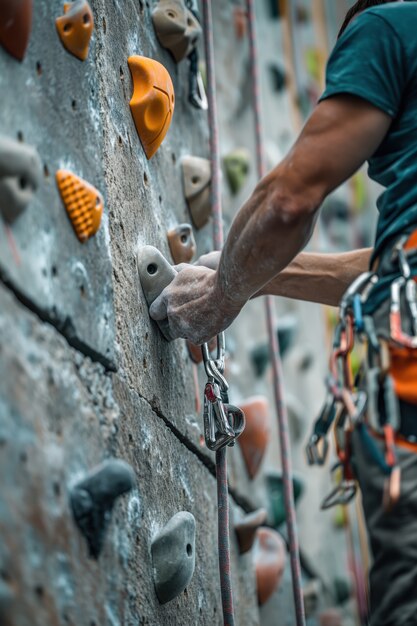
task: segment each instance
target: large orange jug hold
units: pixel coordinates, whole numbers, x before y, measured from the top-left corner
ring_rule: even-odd
[[[133,93],[130,103],[130,107],[137,131],[148,160],[155,154],[165,137],[171,123],[175,102],[174,90],[171,78],[165,67],[157,61],[141,56],[132,56],[127,59],[133,82]]]

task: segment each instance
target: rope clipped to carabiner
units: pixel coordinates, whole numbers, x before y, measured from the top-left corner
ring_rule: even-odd
[[[228,390],[229,386],[224,376],[225,360],[225,336],[223,332],[217,336],[217,354],[214,360],[210,356],[208,343],[202,345],[203,362],[208,379],[204,391],[204,429],[206,446],[211,450],[216,451],[225,446],[233,446],[237,437],[243,432],[245,425],[245,416],[241,409],[229,403]]]
[[[218,132],[214,54],[211,0],[202,0],[203,18],[204,27],[203,28],[206,60],[208,114],[210,137],[211,191],[211,199],[213,222],[213,246],[215,250],[221,250],[223,246],[223,228],[221,198],[221,181],[219,139]],[[229,516],[229,506],[227,476],[227,445],[216,448],[216,466],[218,509],[218,539],[219,567],[224,625],[231,626],[235,625],[230,565]],[[221,393],[221,380],[216,378],[219,370],[218,364],[213,364],[218,369],[205,370],[210,378],[213,373],[213,380],[208,380],[211,384],[219,384]],[[216,429],[225,423],[219,417],[219,423],[214,422],[214,433],[209,429],[209,437],[213,436],[213,445],[216,445]],[[203,358],[208,356],[208,348],[203,346]],[[210,359],[206,358],[204,362],[212,366]],[[224,338],[217,341],[224,344]],[[218,404],[216,399],[213,405]]]

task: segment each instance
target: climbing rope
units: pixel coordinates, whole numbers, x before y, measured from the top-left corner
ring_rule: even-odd
[[[223,229],[221,197],[220,157],[218,128],[213,43],[212,15],[211,0],[202,0],[204,27],[204,38],[206,61],[207,83],[208,116],[210,137],[211,187],[211,196],[213,223],[213,246],[215,250],[221,250],[223,246]],[[216,451],[216,466],[218,509],[218,546],[220,579],[224,626],[235,626],[234,616],[233,599],[231,580],[229,533],[229,507],[227,477],[227,457],[226,446]]]
[[[279,436],[283,477],[285,510],[288,533],[294,600],[297,626],[303,626],[305,622],[304,602],[302,592],[300,560],[292,478],[288,419],[282,384],[282,367],[276,330],[273,298],[269,296],[265,299],[266,314],[273,370],[274,393],[279,427]],[[262,179],[266,174],[266,170],[261,117],[259,80],[258,71],[258,60],[255,25],[254,0],[247,0],[247,9],[248,17],[253,106],[254,111],[255,125],[258,179]]]

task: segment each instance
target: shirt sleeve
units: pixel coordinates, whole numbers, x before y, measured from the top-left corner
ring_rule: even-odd
[[[391,117],[397,117],[405,84],[405,63],[402,44],[398,35],[389,22],[383,17],[368,11],[358,16],[347,29],[337,43],[329,59],[326,72],[326,88],[320,99],[322,101],[332,96],[345,93],[361,97],[381,109]]]

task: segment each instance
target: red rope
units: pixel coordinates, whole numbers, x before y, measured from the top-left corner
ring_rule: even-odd
[[[211,184],[211,198],[213,222],[213,245],[215,250],[221,250],[223,246],[223,226],[222,213],[219,139],[217,119],[217,112],[213,39],[211,0],[202,0],[204,23],[204,38],[206,58],[208,111],[210,138]],[[224,626],[234,626],[234,619],[233,598],[231,580],[229,529],[229,508],[227,474],[227,458],[226,447],[216,452],[216,466],[218,509],[218,546],[220,579]]]
[[[297,626],[305,626],[305,616],[302,589],[300,559],[292,477],[288,419],[282,383],[282,368],[275,322],[273,298],[269,296],[265,298],[267,322],[273,371],[274,392],[279,429],[279,436],[283,477],[284,495],[290,554],[294,600]],[[258,178],[263,178],[266,174],[266,169],[261,118],[260,95],[258,68],[258,60],[255,27],[254,0],[247,0],[251,70],[256,141]]]

